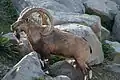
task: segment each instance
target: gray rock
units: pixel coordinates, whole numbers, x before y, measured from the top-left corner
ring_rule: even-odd
[[[22,58],[13,68],[14,69],[12,69],[4,76],[2,80],[33,80],[35,78],[42,76],[43,76],[46,74],[42,71],[41,66],[41,65],[37,56],[37,53],[35,52],[31,52],[31,53]]]
[[[41,65],[43,64],[43,61],[42,60],[38,58],[38,54],[36,52],[32,52],[22,58],[13,68],[14,69],[12,69],[4,76],[2,80],[34,80],[38,79],[42,80],[40,79],[45,80],[70,80],[70,78],[66,76],[62,75],[57,75],[59,76],[53,77],[49,76],[44,73],[41,67],[45,65]]]
[[[112,53],[119,54],[120,54],[120,43],[115,41],[115,42],[110,41],[106,40],[105,39],[105,43],[107,43],[111,45],[111,47],[116,51]]]
[[[88,0],[84,2],[85,8],[86,8],[86,12],[90,14],[95,14],[101,17],[103,26],[110,30],[112,29],[112,24],[110,24],[114,22],[112,21],[119,10],[118,7],[119,7],[115,2],[108,0]]]
[[[119,53],[115,55],[113,61],[113,63],[120,64],[120,53]]]
[[[115,63],[111,65],[106,65],[105,69],[109,71],[111,71],[115,72],[120,73],[120,64],[115,64]]]
[[[111,53],[109,53],[113,56],[111,56],[113,59],[113,63],[120,64],[120,43],[118,42],[114,42],[106,40],[104,41],[108,44],[112,46],[111,47],[115,50]]]
[[[110,31],[103,27],[101,29],[101,39],[102,41],[105,40],[109,39],[110,35]]]
[[[118,41],[120,41],[120,12],[116,15],[114,24],[113,29],[113,33],[112,31],[114,38]]]
[[[91,27],[91,28],[97,36],[99,38],[101,38],[101,29],[102,25],[101,27],[101,21],[100,17],[96,16],[97,15],[92,15],[84,14],[80,15],[75,13],[76,14],[67,13],[67,14],[63,12],[58,12],[60,13],[56,12],[53,14],[52,14],[54,18],[54,25],[59,25],[67,23],[77,23],[87,26]]]
[[[60,76],[57,76],[53,78],[49,76],[45,77],[45,80],[72,80],[68,77],[63,75],[58,75]]]
[[[62,75],[66,75],[67,76],[72,80],[83,80],[83,75],[80,70],[76,70],[72,65],[65,61],[60,61],[54,64],[50,67],[50,75],[55,76]]]
[[[113,1],[120,6],[120,0],[110,0]]]
[[[78,24],[74,23],[68,23],[70,24],[65,24],[54,26],[54,27],[59,29],[62,30],[69,32],[75,35],[80,37],[84,37],[88,42],[92,49],[92,53],[88,61],[91,65],[102,63],[104,59],[104,57],[102,49],[101,43],[98,39],[95,34],[90,27]]]
[[[19,41],[18,40],[15,36],[14,33],[10,33],[12,32],[5,34],[2,36],[5,37],[9,39],[11,43],[16,44],[18,44]]]
[[[69,77],[62,75],[55,77],[56,80],[71,80]]]
[[[81,4],[81,0],[73,0],[75,1],[71,0],[12,0],[13,4],[14,4],[18,11],[19,12],[20,12],[26,7],[41,7],[49,9],[56,12],[56,11],[63,12],[71,12],[80,13],[84,13],[85,11],[85,9],[82,3]]]

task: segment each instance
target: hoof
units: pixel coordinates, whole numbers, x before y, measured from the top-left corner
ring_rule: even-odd
[[[92,76],[92,70],[89,70],[88,75],[87,73],[84,77],[84,80],[91,80]]]
[[[90,80],[92,77],[92,70],[90,70],[88,76]]]

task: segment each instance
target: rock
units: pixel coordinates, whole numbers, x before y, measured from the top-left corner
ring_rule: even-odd
[[[57,76],[53,78],[49,76],[44,78],[46,79],[44,80],[71,80],[69,77],[62,75],[58,76]]]
[[[111,45],[111,46],[114,50],[114,52],[110,53],[113,55],[110,57],[113,57],[113,63],[120,64],[120,43],[118,42],[114,42],[106,40],[105,39],[105,43],[106,43],[110,45]]]
[[[56,80],[71,80],[69,77],[62,75],[55,77]]]
[[[120,12],[116,15],[114,24],[113,28],[113,32],[112,32],[115,39],[115,40],[120,41],[120,36],[119,38],[120,34]]]
[[[13,68],[14,69],[12,69],[4,76],[2,80],[70,80],[70,78],[64,75],[59,75],[55,77],[53,77],[46,75],[42,69],[42,68],[44,65],[43,66],[43,61],[42,60],[38,58],[38,54],[36,52],[32,52],[22,58]]]
[[[92,30],[91,28],[86,26],[74,23],[68,23],[70,24],[66,24],[54,26],[54,27],[59,29],[62,30],[69,32],[77,36],[84,37],[88,42],[92,49],[92,52],[89,60],[87,61],[92,65],[102,63],[104,59],[104,57],[101,44],[100,42],[93,31]]]
[[[50,65],[50,69],[49,72],[50,70],[50,75],[55,76],[62,75],[66,75],[67,76],[72,80],[83,80],[83,73],[82,75],[81,71],[76,70],[72,65],[65,61],[60,61],[56,63],[54,63],[51,67]]]
[[[106,65],[105,69],[109,71],[111,71],[115,72],[120,73],[120,64],[117,64],[115,63],[111,65]]]
[[[101,29],[101,39],[102,41],[105,40],[109,39],[110,35],[110,31],[103,27]]]
[[[108,0],[88,0],[84,2],[84,4],[86,9],[86,13],[90,14],[94,14],[100,16],[102,21],[103,26],[107,28],[108,30],[112,30],[113,20],[115,16],[119,10],[118,7],[119,7],[115,2]]]
[[[101,21],[100,17],[99,17],[95,15],[91,15],[85,14],[80,15],[75,13],[75,14],[61,12],[57,13],[59,12],[55,12],[54,14],[52,13],[53,18],[54,16],[54,25],[58,25],[68,23],[77,23],[85,25],[91,27],[94,32],[97,36],[99,38],[101,38],[101,29],[102,25],[101,27]]]
[[[2,80],[33,80],[33,78],[35,78],[45,75],[45,74],[42,70],[41,68],[42,66],[37,56],[37,53],[35,52],[31,52],[31,53],[22,58],[13,68],[14,69],[12,69],[4,76]]]
[[[105,43],[107,43],[111,45],[111,47],[116,51],[112,53],[118,54],[116,53],[120,53],[120,43],[118,42],[114,42],[106,40],[105,39]]]
[[[10,33],[12,32],[5,34],[2,36],[5,37],[9,39],[11,43],[16,44],[18,44],[19,41],[18,40],[15,36],[14,33]]]
[[[113,1],[120,6],[120,0],[110,0]]]
[[[120,53],[116,55],[115,56],[113,60],[113,63],[120,64]]]
[[[82,0],[12,0],[13,3],[16,8],[17,8],[18,12],[20,12],[26,7],[42,7],[48,9],[49,9],[56,12],[56,11],[61,12],[71,12],[80,13],[84,13],[85,11],[85,9],[81,1]]]

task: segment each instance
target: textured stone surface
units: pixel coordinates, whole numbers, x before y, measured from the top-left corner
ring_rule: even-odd
[[[81,71],[75,69],[72,65],[65,61],[60,61],[54,64],[50,67],[50,74],[53,76],[64,75],[68,76],[71,80],[83,80],[83,73],[82,75]]]
[[[106,65],[106,70],[114,72],[120,73],[120,64],[115,64],[115,63],[111,65]]]
[[[30,7],[28,6],[33,7],[41,7],[49,9],[53,11],[68,12],[83,13],[85,12],[85,9],[82,3],[81,4],[81,0],[12,0],[13,3],[19,12],[20,12],[26,7]]]
[[[73,14],[67,13],[67,14],[63,12],[59,13],[61,12],[57,13],[59,12],[55,12],[53,15],[54,19],[54,25],[57,24],[55,25],[59,24],[57,25],[68,23],[78,23],[86,26],[91,27],[91,28],[95,34],[96,34],[98,38],[101,38],[101,29],[102,25],[101,27],[101,21],[100,17],[99,17],[95,15],[82,14],[82,15],[77,14]]]
[[[54,27],[59,29],[62,30],[69,32],[75,35],[80,37],[84,37],[88,42],[90,45],[92,49],[92,53],[88,61],[91,65],[102,63],[104,59],[104,57],[101,44],[99,40],[98,39],[95,34],[90,27],[78,24],[74,23],[68,23],[70,24],[65,24],[54,26]]]
[[[113,1],[120,6],[120,0],[111,0]]]
[[[120,41],[120,12],[116,15],[114,24],[113,28],[113,32],[112,32],[115,39],[119,41]]]
[[[115,41],[115,42],[110,41],[106,40],[105,42],[111,45],[111,46],[115,51],[115,53],[120,53],[120,43]]]
[[[103,26],[110,30],[112,29],[112,24],[113,22],[112,21],[117,13],[119,11],[118,6],[115,2],[108,0],[88,0],[84,2],[85,8],[86,8],[86,12],[90,14],[95,14],[101,17]]]
[[[12,69],[4,76],[2,80],[37,80],[35,79],[44,80],[72,80],[70,78],[64,75],[57,75],[56,77],[52,77],[45,74],[41,67],[43,66],[42,63],[43,65],[43,61],[40,59],[38,59],[38,56],[36,52],[32,52],[22,58],[13,68],[14,69]]]
[[[31,52],[31,53],[22,58],[21,61],[18,62],[13,68],[14,69],[12,69],[6,74],[2,80],[33,80],[33,78],[36,78],[44,75],[46,74],[42,71],[41,66],[41,65],[37,56],[37,53],[35,52]]]

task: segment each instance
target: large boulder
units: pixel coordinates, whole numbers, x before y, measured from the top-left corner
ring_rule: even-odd
[[[42,7],[48,9],[49,9],[56,12],[56,11],[61,12],[71,12],[80,13],[84,13],[85,11],[85,9],[82,3],[81,4],[81,0],[12,0],[13,3],[19,12],[20,12],[26,7]]]
[[[55,12],[53,13],[55,14],[51,13],[52,15],[54,20],[52,21],[54,21],[54,25],[58,25],[68,23],[77,23],[91,27],[91,28],[97,36],[99,38],[101,38],[101,29],[102,25],[101,27],[101,21],[100,17],[96,16],[97,15],[92,15],[84,14],[80,15],[75,13],[74,14],[62,12]]]
[[[54,64],[50,66],[50,70],[48,71],[50,71],[50,75],[55,76],[62,75],[66,75],[67,76],[72,80],[83,80],[84,78],[84,77],[81,71],[77,70],[70,64],[66,61],[60,61],[56,63],[54,63]]]
[[[91,64],[92,65],[102,63],[104,59],[104,54],[103,53],[101,44],[99,40],[96,36],[95,34],[90,27],[78,24],[74,23],[68,23],[70,24],[66,24],[58,25],[54,26],[54,27],[59,29],[62,30],[69,32],[77,36],[84,37],[88,42],[92,49],[92,52],[90,57],[88,61],[90,65]]]
[[[43,70],[42,71],[43,61],[42,60],[38,58],[38,56],[36,52],[32,52],[22,58],[13,68],[14,69],[12,69],[4,76],[2,80],[70,80],[70,78],[66,76],[62,75],[59,75],[55,77],[51,77],[45,74]]]
[[[112,31],[114,38],[118,41],[120,41],[120,12],[116,15],[115,20],[115,22],[113,28],[113,33]]]
[[[120,6],[120,0],[111,0],[113,1]]]
[[[35,52],[33,52],[27,55],[23,58],[22,57],[21,61],[18,62],[13,68],[14,69],[12,69],[4,76],[2,80],[32,80],[34,78],[40,78],[38,77],[42,76],[46,74],[42,71],[41,67],[42,67],[37,56],[37,53]]]
[[[115,2],[108,0],[88,0],[84,2],[84,4],[86,9],[86,13],[93,14],[100,16],[102,21],[103,26],[110,30],[112,30],[113,20],[118,11],[119,11],[118,6]]]

